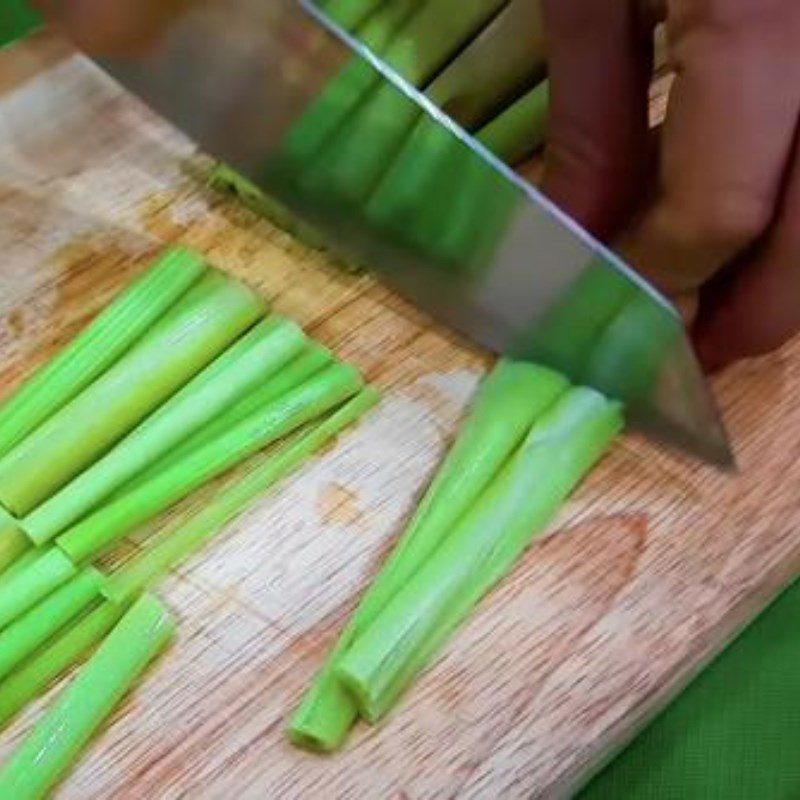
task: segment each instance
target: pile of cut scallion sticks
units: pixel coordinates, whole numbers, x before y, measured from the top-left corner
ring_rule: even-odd
[[[378,396],[353,367],[337,361],[330,352],[308,339],[299,326],[269,311],[248,287],[207,266],[199,254],[173,247],[0,407],[0,728],[93,650],[94,654],[0,772],[0,797],[21,800],[46,796],[77,757],[81,749],[148,664],[167,644],[174,630],[170,615],[149,591],[166,572],[190,556],[261,495],[326,446],[377,402]],[[200,510],[146,540],[137,555],[109,575],[94,564],[126,536],[207,483],[249,459],[245,476],[225,486]]]
[[[178,247],[167,252],[84,331],[0,407],[0,721],[2,727],[65,672],[93,654],[0,772],[0,797],[38,798],[55,786],[106,717],[171,638],[175,625],[150,590],[162,576],[196,551],[260,496],[375,405],[377,392],[289,321],[267,312],[251,290],[207,266],[198,255]],[[502,360],[481,385],[467,420],[396,549],[364,597],[290,723],[290,737],[301,746],[324,750],[338,749],[356,720],[380,721],[474,606],[503,576],[613,440],[623,424],[620,407],[591,389],[571,386],[560,374],[533,364]],[[203,508],[147,539],[139,553],[110,575],[93,564],[119,541],[198,488],[254,455],[246,475],[222,488]]]

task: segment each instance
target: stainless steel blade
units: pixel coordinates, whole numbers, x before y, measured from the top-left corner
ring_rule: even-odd
[[[676,312],[661,296],[537,192],[502,165],[375,56],[322,17],[314,6],[300,0],[210,0],[191,6],[145,59],[106,62],[102,65],[122,83],[194,138],[202,148],[237,169],[324,237],[325,242],[346,257],[378,272],[383,279],[431,314],[497,352],[542,361],[625,402],[630,423],[648,435],[720,465],[732,465],[732,456],[719,414]]]

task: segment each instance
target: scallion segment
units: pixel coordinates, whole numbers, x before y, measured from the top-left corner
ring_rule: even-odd
[[[91,567],[84,570],[13,621],[0,632],[0,681],[23,661],[100,596],[101,574]]]
[[[41,553],[23,568],[15,572],[5,580],[0,581],[0,630],[36,604],[54,590],[69,580],[78,572],[72,560],[57,548],[52,548]]]
[[[42,423],[70,401],[111,366],[133,345],[196,283],[206,270],[202,257],[188,249],[177,247],[166,252],[143,276],[115,299],[89,326],[31,377],[0,408],[0,457],[4,456]]]
[[[159,536],[158,541],[120,571],[106,580],[102,591],[111,600],[118,603],[124,602],[150,586],[170,569],[186,559],[234,518],[240,514],[256,499],[357,420],[378,401],[378,392],[371,387],[367,387],[330,416],[294,438],[268,457],[250,473],[213,499],[192,518]]]
[[[289,364],[267,380],[259,387],[228,409],[217,418],[191,436],[148,469],[142,479],[149,479],[152,475],[162,471],[169,465],[176,463],[195,451],[215,440],[261,409],[289,392],[294,390],[332,364],[334,360],[333,355],[325,348],[314,343],[309,346]]]
[[[214,361],[108,453],[26,517],[21,525],[37,546],[44,544],[80,518],[152,463],[177,446],[188,436],[197,431],[238,401],[249,396],[256,388],[289,361],[305,344],[305,336],[297,326],[285,320],[272,318],[260,323]]]
[[[422,567],[449,533],[452,527],[476,500],[527,435],[535,419],[551,406],[567,391],[568,383],[561,375],[542,367],[521,362],[501,361],[479,389],[468,419],[417,510],[405,533],[342,633],[339,642],[292,719],[289,733],[292,740],[303,746],[328,751],[340,746],[357,713],[352,697],[344,691],[333,671],[334,665],[356,636],[369,626],[389,601]]]
[[[604,452],[623,425],[619,405],[590,389],[574,388],[534,425],[522,446],[433,555],[395,595],[367,629],[357,637],[337,665],[335,673],[357,700],[360,713],[371,722],[380,719],[482,596],[503,577],[533,537],[542,530],[579,481]]]
[[[75,762],[93,734],[109,715],[154,658],[166,647],[174,633],[174,624],[168,613],[154,597],[144,596],[126,613],[84,668],[37,724],[0,773],[0,796],[22,800],[37,800],[47,795]]]
[[[347,365],[335,363],[296,389],[278,398],[225,433],[157,473],[106,504],[57,538],[57,545],[77,563],[93,558],[127,533],[264,447],[330,410],[354,395],[363,385],[358,371]]]
[[[0,501],[8,510],[24,516],[83,469],[165,401],[255,322],[263,312],[263,306],[256,296],[244,286],[216,272],[207,275],[125,356],[0,461]]]
[[[61,631],[45,646],[34,654],[0,684],[0,729],[4,728],[26,705],[38,697],[56,680],[85,657],[108,633],[117,623],[127,607],[103,601],[90,606],[86,613]]]

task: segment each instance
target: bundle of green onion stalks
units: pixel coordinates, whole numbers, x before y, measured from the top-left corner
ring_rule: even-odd
[[[44,797],[138,675],[169,640],[173,624],[157,600],[146,594],[165,573],[195,552],[261,495],[330,443],[375,404],[378,393],[354,369],[311,340],[294,323],[269,311],[251,289],[208,266],[200,256],[181,247],[167,251],[140,279],[120,295],[87,328],[16,391],[0,406],[0,728],[101,643],[93,657],[0,774],[0,797]],[[95,563],[124,538],[196,490],[245,462],[244,476],[229,481],[198,511],[146,539],[135,557],[111,575],[101,572]]]
[[[480,599],[509,571],[526,546],[541,532],[577,484],[603,454],[623,426],[620,406],[588,388],[572,386],[559,374],[533,364],[501,361],[480,387],[467,420],[390,557],[363,597],[291,721],[289,735],[297,745],[323,751],[337,750],[358,717],[374,724],[387,714],[420,671],[427,666]]]

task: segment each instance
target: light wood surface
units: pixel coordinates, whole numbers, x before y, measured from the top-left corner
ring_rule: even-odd
[[[219,266],[257,286],[274,304],[357,365],[386,391],[382,405],[355,431],[261,503],[163,586],[162,596],[181,621],[178,643],[125,705],[60,791],[62,798],[238,798],[520,798],[565,796],[786,583],[800,568],[800,373],[800,345],[730,372],[716,383],[742,471],[735,479],[677,461],[633,437],[620,442],[561,514],[549,537],[531,548],[509,579],[489,597],[383,727],[359,729],[343,753],[329,759],[292,750],[283,737],[285,722],[364,585],[374,573],[453,433],[486,360],[365,277],[350,277],[237,206],[207,192],[184,169],[192,145],[59,43],[42,37],[0,53],[0,381],[3,392],[63,343],[166,242],[179,240],[202,250]],[[37,705],[0,738],[0,757],[6,755],[41,709]],[[120,557],[140,546],[136,536]]]

